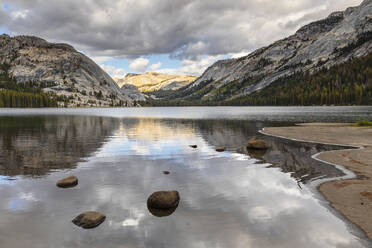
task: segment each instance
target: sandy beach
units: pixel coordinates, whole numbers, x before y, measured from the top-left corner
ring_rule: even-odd
[[[341,165],[354,172],[358,177],[350,180],[337,180],[324,183],[319,186],[319,191],[328,199],[332,206],[340,212],[352,222],[364,230],[368,237],[372,240],[372,142],[372,127],[356,127],[349,124],[329,123],[308,123],[290,127],[279,127],[265,128],[263,133],[270,135],[279,136],[291,139],[324,143],[328,143],[363,147],[362,149],[330,151],[320,154],[317,158],[330,163]]]

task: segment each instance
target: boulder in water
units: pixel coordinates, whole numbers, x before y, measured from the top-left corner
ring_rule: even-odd
[[[223,152],[227,149],[224,147],[217,147],[216,150],[218,152]]]
[[[175,208],[163,209],[158,209],[152,208],[148,206],[148,209],[150,213],[154,216],[159,217],[166,217],[172,215],[174,213],[178,206],[174,207]]]
[[[67,188],[76,187],[74,186],[78,185],[78,178],[75,176],[70,176],[68,177],[67,177],[58,181],[56,185],[61,188]]]
[[[180,197],[178,191],[157,191],[159,192],[155,192],[148,197],[147,204],[148,208],[155,209],[169,209],[177,207],[179,203],[180,199]]]
[[[257,149],[259,150],[268,149],[268,147],[267,143],[263,140],[258,139],[254,138],[253,138],[249,140],[247,146],[248,149]]]
[[[72,221],[75,225],[79,226],[85,229],[89,229],[94,228],[100,225],[105,220],[106,216],[101,213],[94,211],[89,211],[84,213],[83,213],[78,216],[74,219]]]

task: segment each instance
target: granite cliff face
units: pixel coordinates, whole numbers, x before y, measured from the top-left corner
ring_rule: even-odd
[[[125,78],[121,79],[116,79],[117,83],[120,87],[125,84],[130,84],[134,85],[142,92],[151,92],[159,90],[176,90],[180,88],[188,85],[198,78],[193,76],[179,75],[174,75],[152,72],[148,72],[144,74],[127,74]]]
[[[337,12],[333,13],[326,18],[322,20],[311,23],[301,28],[293,35],[289,37],[278,41],[266,47],[257,50],[247,56],[236,59],[231,59],[219,61],[210,67],[203,73],[201,77],[184,89],[186,96],[197,96],[204,100],[212,99],[216,94],[217,89],[221,87],[231,88],[234,86],[237,90],[225,100],[232,99],[240,96],[247,95],[265,88],[277,79],[289,76],[297,72],[313,72],[325,67],[328,68],[334,65],[348,61],[353,58],[364,56],[372,52],[372,0],[364,0],[360,6],[347,8],[344,12]]]
[[[135,85],[129,84],[125,84],[121,86],[121,88],[122,92],[129,96],[129,97],[135,101],[146,101],[148,98],[148,96],[139,91]]]
[[[50,43],[40,38],[29,36],[19,36],[11,37],[5,34],[0,36],[0,64],[2,69],[1,73],[6,73],[18,83],[33,82],[40,82],[45,83],[42,91],[57,95],[61,105],[70,106],[107,106],[112,105],[131,106],[133,101],[129,96],[118,87],[111,77],[89,58],[76,50],[72,46],[65,44],[58,44]]]

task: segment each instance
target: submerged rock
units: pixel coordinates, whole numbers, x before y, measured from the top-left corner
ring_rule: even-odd
[[[267,144],[264,140],[260,140],[255,138],[253,138],[249,140],[247,146],[248,149],[268,149],[268,145]]]
[[[217,150],[215,151],[219,152],[223,152],[227,149],[224,147],[219,147],[215,149]]]
[[[259,159],[263,159],[263,158],[267,151],[267,149],[253,149],[247,148],[248,153],[252,158]]]
[[[76,187],[74,186],[78,185],[78,178],[75,176],[70,176],[68,177],[67,177],[58,181],[56,185],[61,188],[67,188]]]
[[[197,145],[190,145],[190,147],[196,149],[197,147]]]
[[[175,208],[179,205],[180,197],[178,191],[158,191],[150,195],[147,201],[147,205],[149,209],[158,209],[163,210],[168,209]]]
[[[83,228],[86,229],[94,228],[100,225],[105,220],[106,216],[101,213],[93,211],[90,211],[83,213],[78,216],[71,221],[74,223],[74,224]]]

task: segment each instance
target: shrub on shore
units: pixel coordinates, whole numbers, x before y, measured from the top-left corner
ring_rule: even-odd
[[[362,126],[372,126],[372,121],[371,121],[362,120],[358,122],[357,121],[356,126],[364,127]]]

